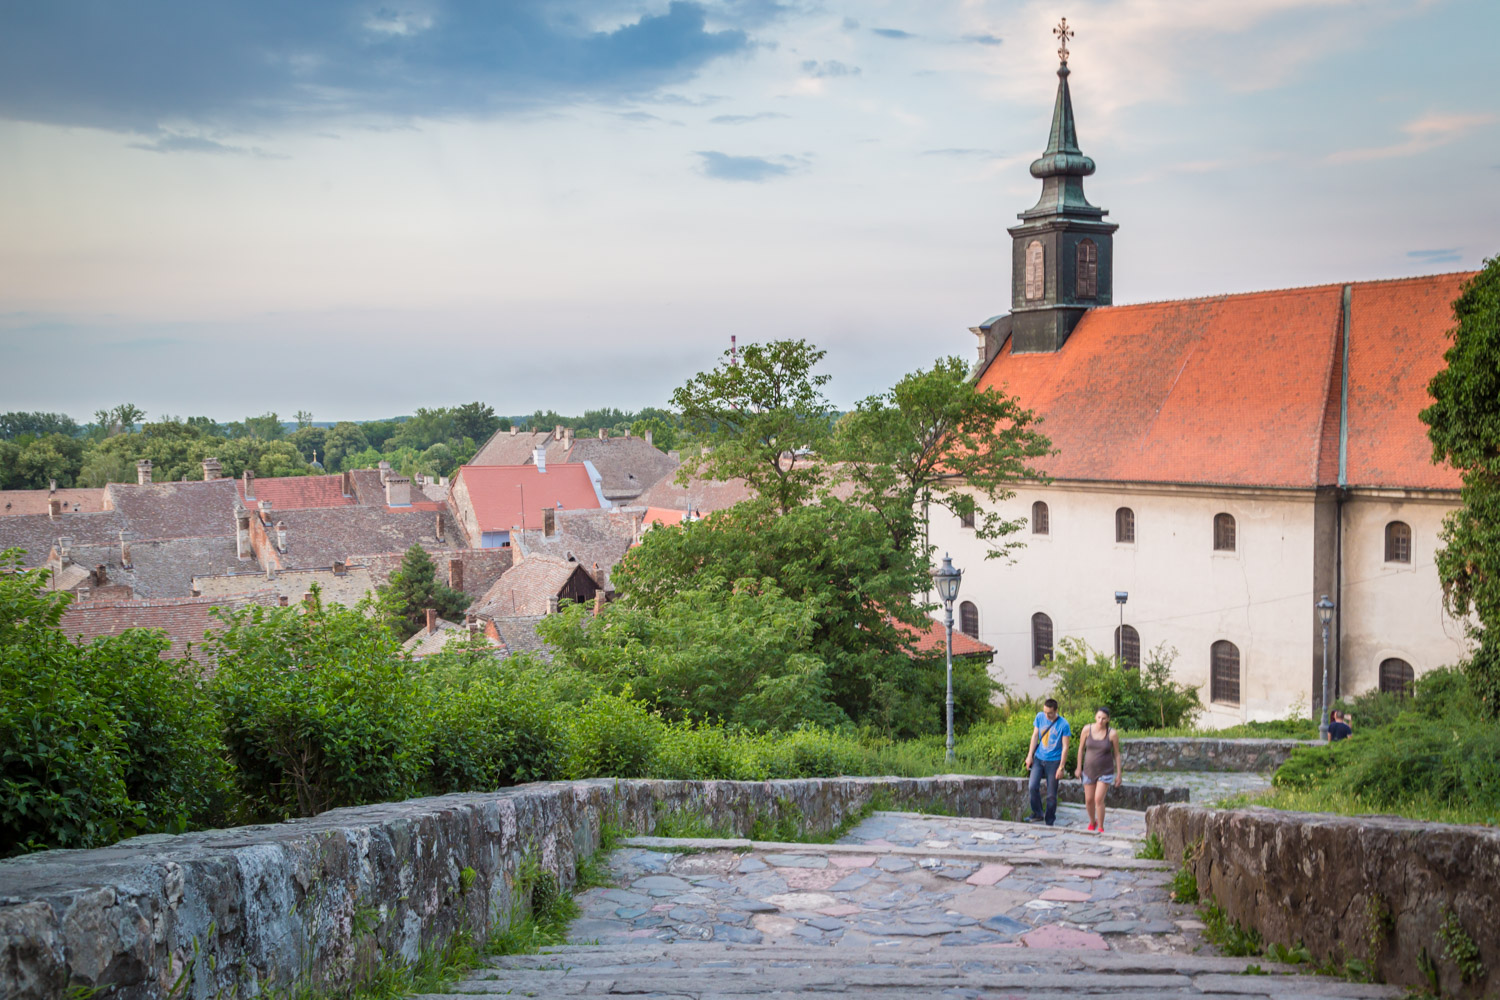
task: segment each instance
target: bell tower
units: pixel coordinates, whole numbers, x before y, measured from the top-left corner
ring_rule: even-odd
[[[1044,183],[1037,205],[1019,215],[1022,223],[1008,230],[1013,239],[1011,332],[1013,353],[1053,353],[1061,348],[1086,310],[1112,301],[1112,236],[1118,225],[1103,221],[1107,212],[1090,204],[1084,194],[1082,179],[1093,174],[1096,164],[1079,149],[1068,81],[1068,39],[1074,35],[1064,18],[1054,32],[1059,40],[1059,80],[1048,144],[1042,156],[1030,165],[1030,173]]]

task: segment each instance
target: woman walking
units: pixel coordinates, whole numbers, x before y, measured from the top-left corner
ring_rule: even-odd
[[[1101,707],[1096,712],[1094,722],[1086,726],[1081,733],[1078,766],[1078,773],[1083,782],[1086,808],[1089,819],[1088,830],[1102,832],[1104,828],[1106,790],[1110,785],[1122,783],[1122,756],[1120,750],[1118,732],[1111,727],[1109,711]]]

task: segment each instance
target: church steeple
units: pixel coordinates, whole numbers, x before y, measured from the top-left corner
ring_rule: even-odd
[[[1083,178],[1094,174],[1095,163],[1080,150],[1068,81],[1067,40],[1074,35],[1064,18],[1054,32],[1060,40],[1057,92],[1047,148],[1030,166],[1030,173],[1044,183],[1037,205],[1019,215],[1022,224],[1009,229],[1013,242],[1012,305],[1011,333],[1014,352],[1048,352],[1060,349],[1086,309],[1112,303],[1112,236],[1118,225],[1102,221],[1107,212],[1090,204],[1084,195]]]

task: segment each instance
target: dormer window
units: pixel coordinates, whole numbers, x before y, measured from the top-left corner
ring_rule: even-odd
[[[1098,249],[1094,240],[1084,239],[1077,245],[1076,276],[1076,293],[1079,298],[1097,298],[1098,280]]]
[[[1027,243],[1025,261],[1025,300],[1036,301],[1043,297],[1044,289],[1044,249],[1040,240],[1033,240]]]

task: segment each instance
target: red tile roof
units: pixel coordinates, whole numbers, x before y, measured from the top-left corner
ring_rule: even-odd
[[[936,653],[941,654],[945,652],[946,642],[946,629],[943,623],[929,619],[929,624],[925,629],[920,631],[902,623],[896,623],[899,630],[907,634],[915,636],[914,648],[919,654]],[[996,653],[994,648],[954,628],[953,637],[953,653],[955,657],[978,655],[989,657]]]
[[[63,488],[53,491],[43,489],[29,490],[0,490],[0,516],[36,514],[49,514],[49,500],[61,500],[64,505],[64,512],[70,513],[87,512],[98,512],[104,510],[105,490],[101,488]]]
[[[247,505],[253,508],[259,500],[270,500],[273,509],[305,509],[350,506],[357,503],[355,496],[346,496],[343,491],[343,475],[323,475],[261,478],[253,480],[254,497]],[[243,478],[235,480],[238,493],[243,502],[246,498]]]
[[[523,524],[521,501],[523,493],[525,499],[524,526],[535,528],[542,526],[542,511],[547,508],[568,510],[601,508],[585,465],[577,464],[552,464],[542,473],[534,466],[463,466],[458,473],[465,485],[480,531],[507,531]]]
[[[981,386],[1002,388],[1045,418],[1041,428],[1059,452],[1040,463],[1052,478],[1096,481],[1192,483],[1293,488],[1337,484],[1342,373],[1342,284],[1089,310],[1060,352],[1014,355],[1008,342],[981,377]],[[1455,488],[1459,482],[1452,470],[1433,468],[1419,411],[1426,405],[1426,383],[1441,365],[1452,318],[1451,305],[1467,273],[1351,285],[1347,473],[1350,485]]]
[[[203,642],[205,632],[222,624],[214,612],[215,608],[234,609],[251,605],[274,606],[279,602],[275,590],[262,590],[228,596],[140,600],[73,602],[65,611],[59,626],[65,633],[85,643],[102,636],[119,634],[130,628],[153,628],[165,630],[171,645],[164,655],[179,659],[187,653],[189,644],[197,651]]]

